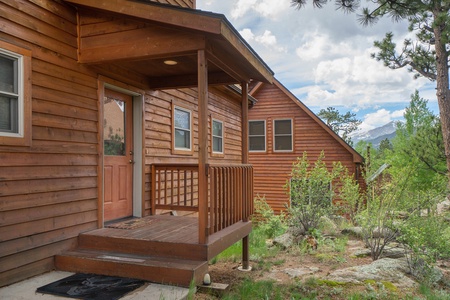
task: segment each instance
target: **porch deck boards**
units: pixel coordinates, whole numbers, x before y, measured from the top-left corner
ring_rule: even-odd
[[[133,229],[103,228],[88,232],[92,235],[108,237],[123,238],[133,240],[138,240],[173,243],[198,244],[198,219],[193,217],[183,217],[163,215],[154,215],[145,217],[146,219],[155,220],[147,225]]]
[[[204,275],[208,269],[208,261],[221,252],[250,233],[251,229],[251,222],[238,222],[210,236],[207,244],[200,244],[198,237],[198,219],[193,217],[161,215],[153,215],[144,218],[144,220],[153,220],[143,226],[132,229],[102,228],[80,234],[78,238],[78,247],[56,256],[55,264],[58,269],[74,272],[80,272],[139,278],[151,281],[186,286],[193,280],[197,283],[201,282]]]

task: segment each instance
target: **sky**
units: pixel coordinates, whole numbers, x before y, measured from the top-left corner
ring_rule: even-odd
[[[438,115],[438,109],[434,83],[424,78],[414,79],[413,74],[405,69],[392,70],[370,57],[371,53],[376,53],[378,49],[373,46],[374,41],[383,39],[386,33],[390,31],[394,33],[394,40],[400,48],[405,37],[414,37],[408,31],[406,22],[395,23],[389,18],[382,19],[376,24],[366,27],[360,25],[355,14],[348,14],[336,9],[333,0],[321,9],[314,8],[311,0],[307,1],[307,5],[299,10],[292,7],[290,0],[196,0],[197,9],[224,14],[242,36],[275,73],[275,77],[315,113],[330,106],[335,107],[343,114],[349,111],[355,114],[363,122],[359,130],[366,131],[386,124],[391,121],[402,120],[404,109],[408,106],[411,94],[417,89],[421,97],[428,100],[428,107]]]

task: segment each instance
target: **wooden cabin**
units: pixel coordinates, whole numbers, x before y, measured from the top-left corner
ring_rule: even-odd
[[[250,88],[250,95],[258,101],[249,111],[249,160],[254,170],[254,194],[263,197],[276,213],[282,211],[290,204],[290,196],[284,187],[290,178],[293,163],[306,151],[311,164],[315,161],[323,150],[325,157],[324,161],[330,169],[333,162],[339,161],[349,170],[349,174],[353,174],[360,184],[365,186],[361,173],[363,157],[334,132],[318,117],[275,78],[274,84],[257,83]]]
[[[0,0],[0,287],[55,269],[139,278],[155,282],[188,286],[193,278],[198,283],[207,271],[209,260],[239,240],[243,240],[243,269],[248,268],[248,236],[251,230],[250,216],[253,208],[253,168],[248,164],[247,135],[249,101],[246,90],[249,81],[269,83],[273,82],[273,73],[222,15],[195,10],[195,0],[145,1],[141,0],[56,0],[6,1]],[[241,84],[244,93],[240,94],[228,88],[230,84]]]

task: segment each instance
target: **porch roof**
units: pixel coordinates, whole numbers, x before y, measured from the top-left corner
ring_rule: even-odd
[[[113,32],[106,30],[101,31],[91,26],[89,32],[80,27],[80,43],[79,59],[80,63],[95,64],[113,63],[120,67],[133,70],[146,76],[149,80],[149,86],[156,88],[190,87],[198,84],[197,73],[198,67],[197,50],[205,50],[208,63],[208,78],[209,84],[231,84],[245,82],[252,80],[268,83],[273,83],[273,72],[249,45],[245,41],[228,21],[224,15],[141,0],[136,1],[126,0],[64,0],[78,7],[80,16],[89,12],[95,11],[117,18],[122,18],[140,25],[132,30],[120,32]],[[177,61],[176,65],[168,66],[163,63],[167,60]]]

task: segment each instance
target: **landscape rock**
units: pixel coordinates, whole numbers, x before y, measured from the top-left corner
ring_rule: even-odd
[[[294,237],[297,237],[305,235],[306,232],[303,226],[299,225],[301,226],[292,226],[288,228],[286,232],[290,234]]]
[[[413,260],[411,270],[414,277],[418,278],[421,280],[426,280],[429,284],[434,285],[438,283],[444,278],[444,274],[443,270],[438,266],[440,265],[434,266],[430,265],[425,261],[423,259]]]
[[[353,257],[358,257],[358,258],[370,256],[371,254],[371,250],[369,249],[359,249],[355,250],[352,254]]]
[[[363,231],[361,227],[348,227],[350,228],[346,228],[341,231],[342,234],[346,234],[355,236],[361,238],[363,237]]]
[[[290,276],[291,278],[295,278],[300,277],[307,275],[312,275],[320,271],[320,269],[316,267],[304,267],[302,268],[290,268],[284,269],[284,272]]]
[[[273,240],[273,244],[276,245],[280,246],[282,249],[286,249],[290,248],[293,244],[294,238],[292,234],[288,232],[282,235],[277,237]]]
[[[437,213],[440,215],[447,211],[450,211],[450,200],[448,199],[438,204],[437,205]]]
[[[374,229],[372,233],[373,238],[383,238],[395,236],[398,236],[398,233],[396,233],[392,230],[389,228],[380,228],[378,227]]]
[[[371,264],[341,269],[334,271],[327,276],[326,279],[341,282],[359,284],[364,284],[365,281],[370,280],[389,282],[400,288],[410,288],[418,286],[416,282],[405,275],[410,271],[406,260],[402,259],[382,258],[371,263]]]
[[[405,257],[405,249],[401,247],[395,246],[386,246],[383,252],[382,257],[385,258],[401,258]]]
[[[405,250],[402,246],[397,243],[390,243],[389,245],[385,246],[385,247],[381,256],[381,258],[400,258],[405,257]],[[366,257],[371,255],[371,249],[369,248],[358,248],[360,249],[355,249],[353,253],[352,252],[352,256],[357,257]]]
[[[323,216],[320,218],[320,222],[322,226],[324,234],[335,235],[338,233],[338,227],[334,221],[329,218],[325,216]]]

